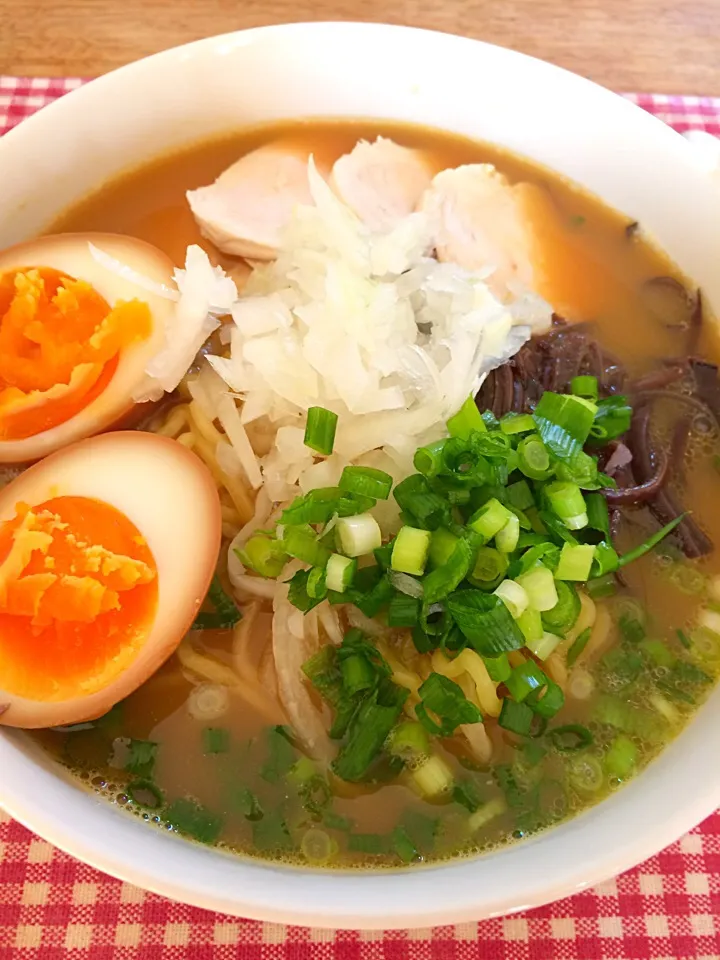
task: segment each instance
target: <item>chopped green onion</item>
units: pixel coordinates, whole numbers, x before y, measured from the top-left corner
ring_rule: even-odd
[[[372,855],[381,855],[387,853],[389,845],[388,838],[382,835],[376,834],[355,834],[351,833],[348,837],[348,849],[352,852],[362,853]]]
[[[619,568],[619,557],[613,546],[604,540],[595,545],[595,552],[591,569],[591,576],[593,579],[614,573]]]
[[[544,566],[553,571],[556,569],[560,554],[560,548],[548,541],[543,537],[541,542],[532,547],[523,554],[520,565],[520,573],[526,573],[537,566],[539,561]]]
[[[402,712],[409,691],[400,688],[386,680],[362,704],[350,723],[346,740],[332,765],[334,772],[341,779],[353,782],[362,780],[373,761],[379,753]]]
[[[324,567],[330,556],[330,550],[319,542],[314,532],[303,527],[286,526],[283,534],[282,546],[288,555],[311,565]]]
[[[555,634],[546,631],[539,640],[531,641],[526,644],[529,650],[540,660],[546,660],[555,649],[561,641],[561,637]]]
[[[322,455],[332,455],[338,418],[337,414],[325,408],[316,406],[308,408],[307,421],[304,437],[304,444]]]
[[[292,845],[292,840],[282,814],[276,810],[265,811],[263,818],[252,823],[253,846],[260,851],[271,852],[279,852],[289,849]]]
[[[504,652],[519,649],[524,645],[524,637],[504,604],[500,598],[477,590],[459,590],[449,596],[446,601],[448,610],[461,632],[481,656],[494,657]]]
[[[429,561],[431,568],[442,566],[448,562],[454,551],[459,538],[448,530],[441,526],[432,532],[429,551]]]
[[[290,741],[288,732],[285,727],[279,725],[268,729],[267,734],[268,756],[260,771],[260,776],[268,783],[278,783],[290,770],[296,762],[296,752]]]
[[[570,385],[571,394],[596,402],[599,396],[598,389],[598,381],[596,377],[587,375],[580,375],[572,378]]]
[[[430,741],[425,728],[420,722],[406,721],[397,726],[391,733],[388,743],[388,749],[391,754],[407,760],[416,760],[422,757],[428,757],[430,750]]]
[[[509,731],[519,735],[525,736],[529,734],[531,730],[534,718],[534,714],[531,708],[525,704],[508,698],[504,698],[498,720],[499,726]]]
[[[552,571],[542,564],[539,564],[517,577],[517,581],[527,593],[531,607],[541,612],[551,610],[558,603],[558,595]]]
[[[581,608],[581,602],[577,590],[573,585],[562,580],[556,580],[556,588],[559,602],[550,610],[542,614],[542,621],[545,628],[556,633],[560,632],[564,633],[574,625],[578,618]]]
[[[663,641],[645,638],[639,642],[639,647],[653,664],[660,667],[669,669],[674,665],[676,658]]]
[[[473,530],[478,533],[487,541],[496,535],[503,528],[513,515],[498,499],[492,498],[471,516],[467,525]]]
[[[250,537],[243,548],[235,551],[237,556],[243,564],[264,577],[274,579],[280,576],[289,558],[281,541],[274,540],[262,535],[257,534]]]
[[[324,524],[331,520],[334,515],[340,517],[353,516],[366,512],[375,505],[375,499],[342,492],[338,487],[316,488],[304,496],[296,498],[281,514],[281,524],[289,526],[298,526],[304,524]]]
[[[343,593],[352,585],[353,579],[357,570],[357,560],[337,554],[332,554],[328,559],[325,571],[325,577],[327,589],[339,593]]]
[[[536,407],[533,415],[540,437],[553,455],[560,461],[569,462],[578,454],[583,453],[582,449],[589,435],[597,409],[595,404],[581,397],[557,394],[546,390]]]
[[[580,633],[569,648],[566,661],[568,667],[572,667],[585,648],[590,638],[592,631],[589,626]]]
[[[425,728],[432,734],[444,737],[451,736],[459,725],[476,723],[482,721],[482,716],[478,708],[467,699],[461,687],[449,678],[432,672],[417,691],[422,701],[415,706],[416,715]],[[427,711],[431,711],[436,720]]]
[[[152,781],[144,779],[140,779],[132,782],[128,785],[125,792],[132,802],[141,807],[151,810],[159,810],[163,805],[164,801],[164,797],[162,792]]]
[[[638,752],[637,747],[629,737],[619,734],[612,742],[604,758],[604,765],[609,774],[621,780],[626,779],[634,770],[637,764]]]
[[[361,466],[346,466],[343,471],[338,486],[344,492],[373,498],[377,500],[385,500],[389,497],[393,484],[393,479],[390,474],[376,468]]]
[[[514,435],[520,433],[535,432],[535,423],[531,415],[511,412],[500,418],[500,429],[507,435]]]
[[[520,529],[520,522],[518,516],[512,513],[507,522],[495,536],[495,544],[497,549],[502,553],[507,554],[511,553],[516,549],[519,537]]]
[[[578,530],[588,525],[588,516],[584,499],[578,484],[560,481],[554,481],[546,486],[544,492],[553,510],[569,529]]]
[[[453,785],[453,775],[451,769],[439,755],[433,755],[424,763],[412,771],[412,778],[422,795],[427,798],[432,799],[451,792]]]
[[[565,543],[562,548],[558,565],[555,575],[558,580],[588,581],[595,553],[595,545],[585,544],[572,545]]]
[[[591,754],[583,754],[570,760],[568,764],[568,778],[572,787],[581,794],[588,796],[596,793],[601,790],[605,782],[605,773],[598,759]]]
[[[490,677],[496,683],[503,683],[510,675],[512,668],[511,668],[507,654],[503,653],[495,657],[483,657],[483,661]]]
[[[540,438],[535,436],[531,436],[521,441],[517,448],[518,466],[521,472],[530,479],[539,480],[545,479],[548,475],[550,470],[550,458],[548,450]]]
[[[393,850],[404,863],[410,863],[420,858],[420,854],[405,830],[404,826],[399,825],[392,831],[392,842]]]
[[[352,829],[354,825],[354,823],[351,819],[338,814],[330,810],[326,810],[323,813],[322,823],[331,829],[342,831],[348,831]]]
[[[163,813],[163,820],[180,833],[186,834],[203,843],[214,843],[219,837],[223,827],[223,821],[221,817],[214,814],[200,804],[185,798],[178,798]]]
[[[593,735],[587,727],[579,724],[568,724],[562,726],[556,727],[547,732],[547,736],[557,750],[563,753],[572,752],[583,749],[589,746],[593,743]]]
[[[159,743],[151,741],[131,738],[127,744],[128,752],[124,765],[124,769],[129,772],[145,779],[151,779],[154,767]]]
[[[554,512],[542,510],[539,515],[548,533],[556,539],[566,543],[575,544],[579,543],[577,537],[569,530],[564,521],[560,520]]]
[[[528,607],[529,603],[529,598],[526,591],[520,584],[513,580],[508,579],[501,582],[498,587],[494,590],[494,594],[499,596],[508,609],[512,616],[516,620],[523,614]]]
[[[418,623],[421,609],[421,600],[417,598],[398,593],[391,599],[387,613],[387,623],[389,627],[413,627]]]
[[[542,636],[544,632],[540,611],[532,607],[528,607],[517,620],[517,625],[521,632],[526,643],[537,642]]]
[[[337,845],[326,832],[314,827],[307,830],[303,836],[300,845],[301,852],[309,863],[316,866],[322,866],[329,862],[333,857],[337,849]]]
[[[532,660],[528,660],[518,666],[514,667],[509,677],[505,682],[506,687],[515,701],[522,702],[534,690],[547,686],[548,680],[546,676]]]
[[[401,528],[394,541],[391,559],[391,568],[396,571],[421,576],[424,572],[429,552],[431,535],[430,531],[406,525]]]
[[[535,713],[546,720],[555,716],[563,707],[565,700],[563,691],[555,682],[546,677],[546,683],[544,687],[539,687],[531,691],[524,702],[532,708]]]
[[[235,625],[242,618],[242,614],[231,597],[225,591],[217,575],[213,575],[208,592],[208,598],[216,611],[216,626],[219,628],[229,628]]]
[[[382,542],[382,535],[379,525],[373,516],[367,512],[357,516],[343,517],[338,520],[335,529],[339,551],[347,557],[357,557],[372,553],[373,550],[381,546]]]
[[[374,686],[376,678],[375,670],[365,656],[361,654],[355,654],[341,659],[341,671],[344,691],[351,697]]]
[[[443,566],[438,566],[427,575],[423,581],[424,599],[427,605],[438,602],[455,590],[468,574],[473,560],[473,551],[469,542],[465,538],[457,540],[452,554]]]
[[[431,478],[436,476],[441,470],[443,463],[443,450],[447,440],[442,439],[417,449],[413,459],[413,464],[416,470],[425,477]]]
[[[216,728],[206,727],[202,733],[204,754],[211,755],[226,753],[230,751],[230,731],[224,728]]]
[[[608,574],[591,580],[587,584],[587,590],[590,597],[594,600],[614,595],[617,590],[617,585],[613,574]]]
[[[473,814],[483,802],[478,790],[476,783],[473,780],[467,779],[456,782],[452,792],[452,800],[462,806]]]
[[[520,510],[527,510],[535,505],[534,497],[529,485],[526,480],[521,480],[509,485],[506,490],[508,501],[512,506]]]
[[[606,499],[601,493],[591,492],[584,496],[588,517],[588,526],[592,529],[597,531],[603,534],[605,539],[609,542],[610,537],[609,513]]]
[[[293,576],[289,582],[288,593],[288,598],[291,604],[304,613],[308,612],[324,600],[324,596],[311,596],[308,590],[308,582],[312,571],[304,570],[299,570]]]
[[[632,409],[627,402],[627,398],[619,395],[615,395],[599,401],[593,423],[590,432],[590,439],[596,440],[604,444],[628,431],[630,426],[632,414]]]
[[[640,545],[619,558],[619,566],[621,567],[640,558],[651,550],[679,525],[685,517],[685,512],[671,521],[650,537]]]
[[[483,587],[489,586],[494,588],[499,578],[503,577],[508,567],[508,561],[505,555],[493,548],[487,547],[480,547],[477,552],[475,563],[470,579],[475,585]]]
[[[465,440],[469,439],[470,435],[473,431],[486,431],[487,427],[472,395],[470,395],[464,402],[460,409],[447,422],[446,426],[450,436]]]
[[[425,477],[420,474],[413,474],[395,486],[393,496],[405,515],[413,518],[413,525],[433,530],[450,519],[450,506],[446,499],[434,491]]]

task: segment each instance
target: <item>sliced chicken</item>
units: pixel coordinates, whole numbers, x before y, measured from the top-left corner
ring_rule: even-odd
[[[427,160],[417,151],[397,144],[391,140],[380,137],[373,143],[361,140],[351,152],[340,157],[333,166],[330,182],[337,195],[374,231],[384,231],[392,228],[402,219],[414,211],[422,194],[432,183],[432,170]]]
[[[276,257],[283,232],[295,207],[313,204],[308,181],[308,152],[277,145],[268,145],[245,155],[221,174],[213,184],[187,192],[188,203],[203,235],[225,253],[260,260],[270,260]]]
[[[491,266],[496,269],[488,281],[494,292],[502,298],[508,282],[516,280],[533,289],[533,272],[530,255],[531,236],[529,223],[524,213],[522,193],[490,164],[472,164],[446,170],[434,177],[431,188],[422,196],[419,208],[430,215],[434,223],[437,256],[440,261],[454,262],[466,269],[475,271]]]

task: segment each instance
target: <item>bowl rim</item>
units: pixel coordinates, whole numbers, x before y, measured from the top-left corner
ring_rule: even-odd
[[[627,869],[659,851],[713,812],[720,803],[720,779],[693,794],[649,829],[645,813],[632,808],[638,782],[654,778],[661,783],[664,766],[681,766],[683,753],[677,740],[636,780],[599,805],[542,835],[479,858],[442,863],[415,870],[385,870],[366,873],[291,869],[256,860],[219,854],[147,827],[62,778],[46,764],[13,746],[13,738],[0,734],[0,759],[7,753],[0,789],[0,805],[14,818],[62,850],[119,879],[191,905],[254,919],[340,929],[394,929],[465,922],[517,912],[581,891]],[[579,89],[593,90],[635,112],[637,120],[674,143],[683,138],[637,106],[598,85],[563,68],[519,52],[455,34],[398,25],[344,21],[318,21],[263,26],[196,40],[127,64],[76,89],[25,120],[0,139],[0,154],[22,148],[23,139],[52,119],[93,101],[145,64],[161,64],[188,53],[208,53],[222,41],[245,45],[269,38],[332,32],[354,36],[393,32],[400,42],[409,35],[427,37],[429,42],[461,44],[476,50],[502,51],[503,56],[535,64],[534,68],[563,75]],[[577,835],[614,817],[619,809],[624,819],[617,833],[618,850],[608,844],[587,863],[577,856]],[[537,869],[523,874],[523,862],[531,859],[525,852],[546,847],[551,837],[554,879]],[[63,802],[52,808],[44,799],[43,786],[51,782],[60,799],[82,811],[83,816],[68,822]],[[506,885],[495,890],[490,863],[513,871],[520,865],[511,895]],[[146,852],[141,863],[131,859],[131,850],[140,846]],[[185,875],[168,870],[168,864],[193,866]],[[478,889],[478,879],[486,881],[483,889]]]

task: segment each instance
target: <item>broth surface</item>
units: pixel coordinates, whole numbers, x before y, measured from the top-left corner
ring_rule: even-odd
[[[324,784],[303,772],[300,752],[273,725],[284,723],[284,716],[264,717],[237,696],[215,735],[189,714],[186,702],[196,682],[174,656],[148,683],[101,720],[70,731],[44,731],[33,735],[92,788],[150,820],[162,821],[160,812],[142,806],[142,780],[152,779],[181,820],[184,803],[195,803],[195,828],[183,831],[247,854],[314,863],[299,841],[318,826],[329,833],[337,847],[333,866],[398,866],[390,837],[402,825],[424,860],[477,852],[545,827],[601,799],[623,780],[605,776],[595,784],[593,762],[602,757],[614,735],[598,714],[599,698],[619,692],[611,669],[598,658],[589,668],[598,686],[594,697],[566,702],[562,723],[585,724],[596,736],[590,762],[528,741],[520,746],[495,728],[493,768],[479,768],[447,742],[442,753],[459,783],[470,779],[484,804],[503,797],[507,809],[468,838],[466,809],[460,802],[435,804],[422,800],[404,782],[363,786],[334,783],[331,798]],[[181,265],[187,245],[200,242],[215,262],[227,268],[235,263],[202,239],[185,200],[185,191],[208,183],[241,155],[271,140],[310,147],[320,161],[332,162],[360,139],[381,135],[425,151],[436,170],[478,161],[492,163],[512,180],[532,184],[531,208],[543,238],[541,292],[561,314],[595,323],[603,346],[618,357],[633,377],[643,374],[663,358],[681,355],[688,331],[667,325],[648,302],[642,285],[654,277],[679,274],[665,256],[642,240],[642,230],[628,232],[628,220],[550,172],[490,146],[431,130],[389,123],[307,121],[252,130],[165,156],[104,186],[53,222],[51,232],[102,230],[128,234],[152,242]],[[647,612],[646,637],[665,641],[675,656],[684,657],[683,635],[691,630],[700,599],[692,583],[704,584],[720,572],[717,551],[699,562],[684,561],[668,544],[632,565],[626,572],[626,587],[607,603],[612,623],[605,651],[618,644],[626,597],[635,598]],[[689,680],[689,699],[674,700],[675,722],[666,722],[651,708],[649,682],[665,668],[643,663],[643,675],[621,693],[647,721],[642,734],[633,734],[641,768],[676,734],[707,693],[720,665],[720,655],[707,657],[701,666],[706,680]],[[719,478],[713,457],[719,452],[716,424],[705,436],[694,435],[688,450],[682,494],[701,526],[716,543],[720,537],[720,513],[715,509]],[[193,646],[231,668],[233,663],[229,630],[198,633]],[[639,542],[652,530],[641,511],[620,531],[619,548]],[[715,334],[706,322],[699,352],[710,359],[718,358]],[[127,762],[135,740],[154,743],[153,757]],[[659,411],[654,428],[662,432],[665,420]],[[693,573],[684,578],[673,575],[680,567]],[[267,615],[256,632],[270,631]],[[536,801],[531,810],[523,798],[532,794]]]

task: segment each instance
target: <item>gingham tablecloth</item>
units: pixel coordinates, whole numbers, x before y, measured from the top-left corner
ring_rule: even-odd
[[[318,930],[240,920],[180,905],[105,876],[58,851],[0,812],[0,960],[80,960],[184,960],[429,960],[666,960],[720,960],[720,811],[668,849],[632,871],[580,895],[512,917],[448,927],[383,932]],[[0,77],[0,135],[39,108],[82,84],[82,78],[52,79]],[[681,131],[697,129],[720,135],[720,99],[628,94],[629,98]]]

